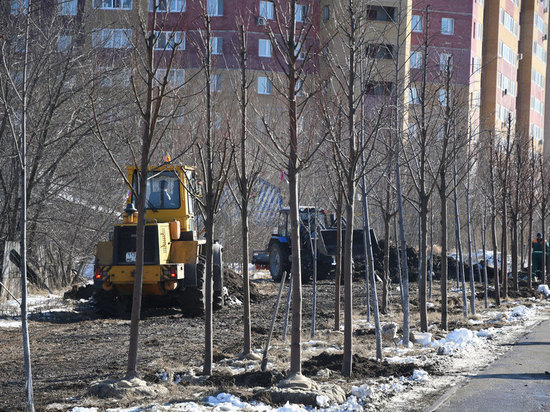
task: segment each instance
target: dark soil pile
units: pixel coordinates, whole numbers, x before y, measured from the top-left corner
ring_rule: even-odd
[[[282,373],[275,371],[268,371],[264,372],[258,371],[248,372],[236,375],[212,375],[205,381],[217,387],[241,386],[248,387],[256,387],[260,386],[266,388],[275,385],[285,377]]]
[[[224,286],[227,287],[230,296],[234,296],[243,302],[243,282],[241,274],[226,267],[224,269]],[[260,299],[261,295],[256,284],[250,281],[250,297],[251,301],[257,301]]]
[[[356,354],[353,357],[353,368],[352,377],[358,379],[374,378],[379,377],[402,376],[408,377],[412,376],[415,369],[421,368],[413,363],[389,363],[386,361],[379,362]],[[324,352],[303,363],[303,370],[305,375],[312,376],[316,376],[319,371],[325,369],[340,373],[342,368],[343,358],[343,354],[334,354]]]
[[[93,295],[94,291],[93,285],[84,285],[86,286],[73,285],[72,288],[64,293],[64,299],[80,300],[81,299],[89,299]]]

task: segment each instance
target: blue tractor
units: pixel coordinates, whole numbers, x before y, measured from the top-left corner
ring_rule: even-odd
[[[310,206],[299,206],[301,261],[302,280],[307,281],[313,276],[315,250],[317,261],[317,275],[320,280],[328,277],[335,271],[336,240],[337,236],[336,223],[333,216],[329,216],[325,210]],[[290,273],[292,256],[291,255],[290,224],[290,209],[287,207],[280,210],[277,225],[269,241],[267,249],[253,252],[252,262],[258,268],[269,268],[273,281],[281,282],[283,272]],[[363,229],[354,229],[353,254],[354,260],[364,260]]]

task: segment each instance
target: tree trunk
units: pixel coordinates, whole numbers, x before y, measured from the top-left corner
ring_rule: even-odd
[[[420,232],[421,236],[420,253],[420,261],[421,259],[419,278],[419,306],[421,329],[422,332],[428,332],[427,299],[427,254],[426,252],[427,248],[427,226],[428,204],[428,200],[427,196],[423,195],[420,202],[421,208],[420,213],[421,221]]]
[[[377,360],[383,360],[382,349],[381,329],[380,322],[379,309],[376,285],[376,277],[370,233],[369,213],[368,206],[368,200],[366,194],[364,176],[363,177],[363,203],[364,225],[364,239],[367,255],[367,262],[369,266],[368,272],[371,285],[372,302],[375,325],[376,347],[376,356]]]
[[[456,152],[455,154],[453,166],[454,166],[453,176],[454,182],[454,204],[455,220],[456,230],[457,252],[457,256],[459,260],[456,265],[460,264],[460,281],[462,290],[463,306],[463,314],[466,319],[468,316],[468,306],[465,281],[464,265],[464,261],[462,251],[459,210],[458,207],[457,182]]]
[[[241,109],[241,178],[240,186],[241,198],[241,224],[242,246],[243,301],[243,356],[251,354],[251,329],[250,306],[250,285],[248,265],[249,247],[248,205],[249,194],[248,189],[247,162],[246,142],[247,138],[247,70],[246,40],[244,27],[241,23],[239,29],[241,44],[240,54],[241,78],[241,95],[240,99]]]
[[[507,289],[508,283],[507,276],[508,278],[507,267],[507,212],[506,197],[507,195],[505,190],[503,191],[502,206],[502,241],[501,252],[502,282],[501,297],[506,298],[508,293]]]
[[[500,297],[499,267],[498,262],[498,253],[497,230],[496,192],[495,185],[495,165],[494,158],[495,154],[494,139],[493,133],[489,131],[490,145],[490,164],[489,162],[490,172],[491,198],[491,226],[493,249],[493,254],[495,298],[495,304],[499,307],[501,302]]]
[[[485,308],[488,308],[488,285],[487,262],[486,238],[486,199],[485,201],[483,212],[481,229],[482,237],[483,264],[483,274],[484,296],[484,302]]]
[[[518,272],[518,221],[516,213],[512,216],[511,238],[511,242],[512,264],[512,273],[513,277],[512,280],[513,284],[512,286],[515,291],[519,291]]]
[[[346,186],[346,205],[345,209],[346,227],[344,234],[344,269],[343,273],[344,279],[344,344],[343,357],[342,374],[347,377],[351,376],[352,368],[353,340],[353,314],[352,310],[353,306],[352,283],[352,251],[353,229],[355,186],[352,180],[348,179]]]
[[[468,164],[467,176],[466,199],[467,228],[468,246],[468,251],[469,255],[468,259],[469,265],[470,287],[471,291],[470,300],[470,306],[471,314],[474,315],[476,314],[475,303],[475,286],[473,266],[472,253],[471,221],[470,204],[470,141],[468,144],[468,156],[467,160]]]
[[[26,230],[27,226],[27,165],[26,161],[27,137],[27,73],[28,64],[30,22],[31,6],[33,1],[29,0],[26,12],[24,42],[24,51],[23,74],[21,96],[21,131],[19,152],[21,169],[20,180],[21,193],[20,198],[21,202],[20,219],[20,262],[21,284],[21,313],[25,379],[26,411],[35,412],[34,402],[31,357],[28,329],[27,298],[27,234]],[[4,255],[4,259],[8,258]]]
[[[383,278],[382,301],[381,311],[385,315],[388,311],[388,304],[389,286],[391,282],[390,277],[390,232],[391,214],[388,212],[390,207],[391,197],[389,182],[386,191],[386,209],[383,213],[384,219],[384,243]],[[397,247],[397,240],[395,244]]]
[[[441,329],[448,330],[448,275],[447,248],[448,250],[447,241],[447,206],[446,183],[445,171],[443,169],[440,173],[440,186],[439,190],[440,204],[440,210],[441,218],[440,222],[441,228],[441,278],[440,282],[441,296]]]
[[[343,261],[342,256],[342,195],[341,190],[339,187],[338,194],[336,214],[337,224],[336,223],[337,236],[336,243],[337,247],[335,275],[335,294],[334,317],[334,331],[340,331],[340,303],[341,287],[342,265]]]

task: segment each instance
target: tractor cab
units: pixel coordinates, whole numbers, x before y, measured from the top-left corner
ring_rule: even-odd
[[[320,209],[310,206],[299,206],[299,222],[301,230],[306,230],[310,233],[314,233],[317,226],[321,229],[325,228],[327,224],[326,220],[327,216],[326,210]],[[277,225],[274,229],[274,236],[282,238],[290,238],[290,207],[285,207],[280,210]]]

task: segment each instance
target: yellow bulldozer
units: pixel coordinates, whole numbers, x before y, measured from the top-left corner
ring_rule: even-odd
[[[196,169],[188,166],[165,165],[149,169],[146,175],[138,173],[137,167],[127,167],[129,183],[137,190],[140,174],[146,178],[146,221],[144,243],[143,293],[143,303],[179,306],[185,315],[193,316],[200,315],[204,310],[205,239],[198,239],[193,193],[198,193],[199,186]],[[101,316],[122,316],[129,311],[135,276],[137,211],[135,207],[135,189],[129,193],[122,223],[116,224],[107,241],[101,242],[97,245],[94,269],[94,300],[97,313]],[[223,305],[223,273],[222,246],[216,242],[213,246],[214,269],[213,274],[213,301],[214,309],[220,309]]]

